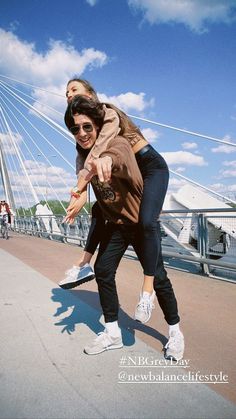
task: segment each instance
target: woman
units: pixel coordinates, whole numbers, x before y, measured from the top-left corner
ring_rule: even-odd
[[[130,143],[143,178],[144,185],[139,217],[139,225],[143,239],[144,273],[144,280],[141,293],[140,298],[135,311],[135,319],[144,323],[150,319],[154,300],[153,284],[155,268],[157,263],[161,237],[157,227],[157,223],[163,204],[168,186],[169,174],[168,168],[166,163],[162,156],[151,146],[143,136],[139,129],[130,119],[126,114],[111,104],[103,104],[104,116],[104,121],[96,143],[85,159],[78,145],[77,167],[78,181],[76,190],[78,190],[83,197],[85,203],[86,201],[86,193],[85,189],[90,179],[88,173],[92,161],[98,158],[101,153],[105,150],[109,142],[119,134],[123,136]],[[85,265],[87,270],[90,261],[99,243],[103,229],[103,223],[101,214],[99,208],[95,205],[92,215],[92,224],[82,260],[79,261],[78,266]],[[81,79],[73,79],[68,82],[66,94],[69,103],[75,95],[83,95],[91,98],[99,102],[96,92],[88,81]],[[108,161],[103,163],[98,169],[98,175],[101,182],[106,182],[110,180],[111,172],[111,166]],[[75,193],[67,210],[69,216],[69,220],[73,221],[75,216],[79,212],[76,206]],[[77,269],[75,268],[69,272],[67,283],[71,281],[70,276],[70,272],[72,272],[72,278]],[[74,284],[78,285],[78,281],[75,280]]]

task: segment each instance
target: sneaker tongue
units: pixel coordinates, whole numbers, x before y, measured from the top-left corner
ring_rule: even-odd
[[[176,336],[178,332],[176,330],[172,330],[170,333],[170,337],[175,337]]]
[[[144,291],[142,295],[142,298],[146,299],[150,298],[150,293],[145,291]]]

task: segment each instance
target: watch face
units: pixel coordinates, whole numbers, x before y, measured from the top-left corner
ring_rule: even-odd
[[[77,195],[78,195],[78,198],[81,194],[81,192],[76,188],[78,187],[74,187],[71,192],[72,194]]]

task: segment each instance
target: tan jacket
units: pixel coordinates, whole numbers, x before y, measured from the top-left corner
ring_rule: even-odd
[[[95,194],[103,213],[103,217],[109,221],[118,224],[129,224],[138,223],[139,210],[143,187],[142,177],[133,152],[131,147],[125,138],[120,136],[110,140],[105,151],[99,157],[110,156],[113,162],[111,182],[107,183],[101,183],[96,175],[90,180]]]

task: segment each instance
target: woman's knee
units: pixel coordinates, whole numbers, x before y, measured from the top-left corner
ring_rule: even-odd
[[[150,218],[145,217],[141,217],[139,221],[139,226],[143,234],[149,234],[156,233],[157,231],[157,220],[154,220]]]

